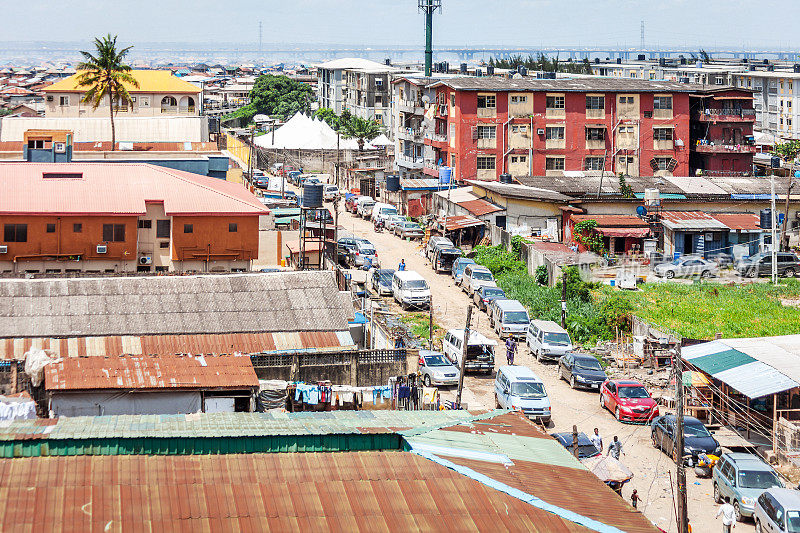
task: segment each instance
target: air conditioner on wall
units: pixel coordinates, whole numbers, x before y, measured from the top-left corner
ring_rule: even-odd
[[[96,250],[97,253],[100,254],[106,254],[107,252],[107,246],[105,245],[97,245]]]
[[[152,264],[152,259],[153,258],[144,256],[139,258],[139,264],[144,265],[148,265]]]
[[[545,133],[545,129],[543,128],[538,128],[537,131],[537,135],[544,135]]]
[[[4,254],[8,253],[8,247],[4,245],[0,245],[0,254]]]

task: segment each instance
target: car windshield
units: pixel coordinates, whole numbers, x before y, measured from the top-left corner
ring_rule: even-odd
[[[619,398],[638,399],[649,398],[649,395],[646,389],[642,386],[619,386]]]
[[[498,288],[488,287],[483,289],[483,293],[485,297],[493,297],[504,296],[505,294],[503,290]]]
[[[530,322],[526,311],[509,311],[504,314],[504,322],[510,324],[526,324]]]
[[[544,385],[542,383],[524,382],[516,382],[512,384],[511,393],[522,398],[540,398],[546,396],[544,389]]]
[[[359,250],[362,255],[374,255],[376,252],[375,248],[360,246]]]
[[[561,345],[566,346],[571,344],[571,342],[568,334],[564,333],[545,333],[543,338],[546,343],[552,345]]]
[[[492,276],[491,272],[485,271],[474,271],[472,275],[473,279],[490,281],[493,279]]]
[[[416,289],[423,290],[428,288],[428,286],[425,280],[410,280],[406,282],[406,287],[410,289]]]
[[[602,371],[602,368],[599,362],[595,359],[575,359],[575,367],[580,369],[591,370],[598,370]]]
[[[790,533],[800,533],[800,511],[791,510],[786,513],[787,521],[787,531]]]
[[[394,273],[394,271],[383,271],[379,273],[380,282],[388,284],[390,284]]]
[[[710,433],[703,424],[684,424],[684,435],[690,437],[709,437],[712,435]]]
[[[763,489],[767,489],[773,487],[778,487],[782,486],[776,475],[770,471],[758,471],[740,470],[738,474],[738,486],[742,488]]]
[[[673,265],[678,266],[683,264],[684,260],[680,258],[674,260],[670,263]]]
[[[424,358],[426,366],[433,367],[450,366],[450,362],[441,354],[434,355],[426,356]]]

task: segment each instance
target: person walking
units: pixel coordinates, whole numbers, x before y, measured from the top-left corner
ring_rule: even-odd
[[[598,428],[594,428],[594,434],[590,438],[591,442],[592,442],[599,452],[602,452],[603,447],[604,449],[602,438],[599,433]]]
[[[623,454],[622,444],[616,435],[613,438],[613,442],[608,446],[607,456],[609,455],[619,461],[621,454]]]
[[[632,506],[636,509],[638,504],[639,498],[637,489],[634,489],[631,495],[631,502]]]
[[[516,342],[513,337],[509,337],[506,341],[507,363],[509,365],[513,365],[515,356],[516,348]]]
[[[405,271],[405,263],[404,259],[401,259],[401,261],[399,265],[398,266],[398,271]]]
[[[725,496],[723,505],[719,508],[715,518],[722,516],[723,533],[731,533],[732,528],[735,528],[736,516],[735,506],[731,505],[729,496]]]

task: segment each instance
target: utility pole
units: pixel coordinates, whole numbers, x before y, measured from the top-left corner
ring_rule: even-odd
[[[254,151],[253,146],[254,148],[254,134],[255,130],[251,128],[250,135],[250,143],[249,141],[250,147],[248,161],[248,180],[250,181],[250,185],[252,185],[254,164],[253,161]]]
[[[771,196],[771,251],[772,273],[772,283],[776,286],[778,282],[777,269],[777,248],[778,244],[776,240],[777,235],[776,232],[776,203],[775,196],[774,169],[770,174]]]
[[[643,52],[645,49],[645,21],[643,20],[641,21],[640,30],[640,47]]]
[[[263,22],[259,21],[259,47],[258,49],[260,54],[262,51],[262,23]]]
[[[789,215],[789,207],[790,195],[794,185],[795,169],[796,159],[794,159],[789,174],[786,191],[785,207],[784,212],[784,221],[782,225],[780,242],[782,251],[789,251],[789,237],[788,239],[787,234]]]
[[[429,301],[429,349],[433,351],[433,315],[432,294]]]
[[[461,404],[462,393],[466,359],[470,333],[470,325],[473,306],[468,304],[466,322],[462,346],[461,362],[460,366],[459,379],[456,401],[457,407],[460,408]]]
[[[437,9],[441,9],[441,0],[418,0],[418,9],[425,13],[426,27],[425,65],[424,70],[425,76],[430,77],[432,69],[432,56],[433,52],[432,47],[433,21],[433,14]]]
[[[577,425],[573,425],[572,439],[573,447],[573,454],[576,459],[579,459],[578,433]]]
[[[677,344],[673,358],[673,366],[675,374],[676,386],[676,417],[675,437],[676,441],[674,454],[676,462],[677,470],[676,480],[677,486],[677,493],[678,533],[688,533],[688,516],[686,482],[683,454],[684,446],[684,401],[683,368],[681,356],[681,350],[682,338]]]
[[[567,285],[566,274],[562,266],[562,287],[561,310],[561,324],[562,328],[566,328],[567,292]]]

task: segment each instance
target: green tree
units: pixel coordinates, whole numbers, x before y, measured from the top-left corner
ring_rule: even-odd
[[[365,142],[378,136],[381,132],[381,126],[376,121],[366,119],[359,117],[353,117],[342,125],[342,132],[347,138],[356,138],[360,150],[363,149]]]
[[[315,117],[319,118],[324,121],[333,129],[337,131],[341,128],[341,119],[332,109],[328,108],[319,108],[314,114]]]
[[[308,112],[314,99],[313,91],[308,84],[296,81],[284,76],[279,76],[267,74],[259,76],[250,93],[250,103],[225,117],[226,120],[236,118],[241,118],[248,124],[256,114],[264,114],[272,117],[276,117],[284,120],[298,112]]]
[[[88,88],[81,101],[92,104],[93,109],[97,109],[104,99],[108,97],[112,137],[112,151],[115,146],[115,128],[114,117],[116,105],[125,106],[132,104],[132,99],[126,86],[139,87],[138,83],[131,73],[131,67],[123,62],[132,46],[117,50],[117,36],[108,35],[101,38],[95,38],[94,43],[97,55],[84,51],[80,51],[85,60],[79,63],[77,69],[81,72],[77,80],[78,86]]]

